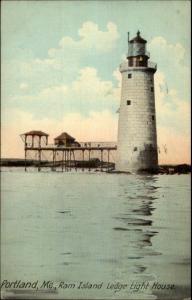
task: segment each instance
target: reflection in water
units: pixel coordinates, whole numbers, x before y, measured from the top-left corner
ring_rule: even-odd
[[[134,185],[127,186],[124,181],[125,181],[125,177],[119,177],[119,184],[121,188],[120,193],[126,195],[124,205],[122,208],[122,212],[118,212],[114,218],[119,221],[119,226],[112,228],[120,233],[122,231],[128,231],[127,235],[124,239],[127,246],[127,251],[132,251],[134,255],[126,257],[134,262],[132,263],[133,273],[137,274],[146,273],[147,275],[147,263],[142,259],[146,256],[151,255],[160,255],[161,253],[155,251],[152,247],[152,237],[158,234],[158,231],[154,231],[151,227],[153,222],[152,218],[150,218],[155,210],[154,203],[156,199],[156,191],[160,187],[156,186],[157,180],[155,176],[147,176],[138,176],[137,181],[138,179],[139,184],[136,189]],[[148,251],[148,247],[151,247],[150,251]],[[129,249],[131,244],[132,249],[133,250]],[[138,263],[138,259],[140,259],[139,266]],[[133,235],[128,233],[133,232]]]

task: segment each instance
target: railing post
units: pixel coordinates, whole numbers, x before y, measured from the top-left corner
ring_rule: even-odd
[[[27,138],[25,134],[25,141],[24,139],[25,146],[24,150],[25,148],[25,173],[27,171],[26,160],[27,156],[27,152],[26,148],[27,146],[27,141],[26,143]]]
[[[66,171],[66,149],[65,152],[65,156],[64,154],[65,157],[64,159],[65,163],[65,173]]]
[[[71,172],[71,150],[69,150],[69,169]]]
[[[38,172],[41,170],[41,150],[39,149],[38,151],[39,159]]]
[[[62,152],[62,171],[63,173],[64,165],[64,149]]]
[[[91,150],[89,148],[88,152],[89,150],[89,172],[90,170],[90,152]]]
[[[84,149],[82,149],[82,160],[83,164],[82,167],[82,171],[84,171]]]
[[[108,148],[108,173],[109,171],[109,156],[110,150]]]
[[[101,162],[100,169],[102,172],[103,159],[103,149],[101,149]]]

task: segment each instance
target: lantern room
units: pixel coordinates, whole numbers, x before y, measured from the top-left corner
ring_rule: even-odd
[[[129,32],[128,35],[128,57],[127,55],[128,62],[128,66],[131,67],[147,67],[148,64],[149,54],[146,50],[146,45],[147,41],[143,39],[140,35],[140,33],[138,30],[137,35],[137,36],[130,40],[129,39]]]

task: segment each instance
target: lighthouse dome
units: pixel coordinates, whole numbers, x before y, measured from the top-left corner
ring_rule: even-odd
[[[140,31],[138,31],[137,34],[137,36],[133,38],[133,39],[128,42],[130,43],[143,43],[144,44],[148,42],[140,36]]]
[[[146,55],[146,45],[147,41],[143,39],[140,35],[140,33],[138,30],[137,35],[137,36],[133,38],[133,39],[129,41],[128,53],[128,57],[133,57],[142,55]]]

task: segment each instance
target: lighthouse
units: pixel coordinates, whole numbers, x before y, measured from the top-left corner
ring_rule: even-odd
[[[116,171],[118,171],[135,173],[141,170],[155,170],[158,165],[157,138],[156,127],[155,97],[154,90],[154,75],[157,69],[156,64],[149,61],[149,54],[146,47],[147,41],[141,37],[139,30],[135,38],[129,40],[129,32],[128,35],[128,51],[127,60],[120,65],[120,71],[122,75],[121,98],[119,113],[118,132]]]

